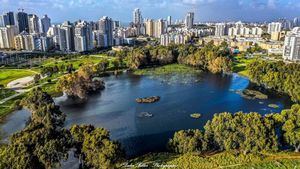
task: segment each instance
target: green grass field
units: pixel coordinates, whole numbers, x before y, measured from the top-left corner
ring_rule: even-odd
[[[233,72],[237,73],[243,76],[248,77],[248,71],[246,69],[247,65],[251,63],[256,59],[254,58],[252,58],[248,59],[241,56],[237,56],[236,55],[235,60],[233,64]]]
[[[81,66],[80,65],[87,63],[98,63],[103,59],[113,60],[112,59],[112,57],[101,55],[93,55],[91,56],[83,56],[71,59],[65,60],[52,58],[45,61],[43,63],[41,66],[48,67],[57,65],[58,67],[63,64],[66,66],[66,65],[73,64],[73,66],[76,70],[77,69]]]
[[[292,168],[300,168],[300,154],[292,153],[287,153],[265,154],[249,154],[245,155],[234,152],[221,152],[223,153],[211,154],[202,154],[192,153],[181,155],[168,153],[164,153],[148,154],[134,159],[129,161],[128,163],[138,167],[138,164],[146,164],[149,166],[148,168],[165,168],[162,166],[172,166],[176,168],[185,169],[206,169],[223,168],[246,169],[250,169],[271,168],[269,169],[278,168],[278,169],[285,168],[287,169]],[[157,164],[163,165],[158,167]]]
[[[32,70],[28,69],[0,69],[0,84],[5,86],[10,82],[17,79],[29,76],[36,74],[36,72]]]

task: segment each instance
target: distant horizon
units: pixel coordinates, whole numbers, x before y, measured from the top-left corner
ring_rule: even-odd
[[[128,23],[132,21],[132,13],[135,8],[140,8],[142,13],[143,18],[164,19],[168,16],[172,16],[172,21],[184,19],[186,13],[190,11],[195,13],[195,22],[234,22],[238,21],[251,22],[270,22],[283,18],[291,20],[296,17],[300,17],[300,1],[296,0],[212,0],[132,0],[100,0],[73,0],[68,1],[64,0],[25,0],[21,1],[13,0],[0,0],[0,14],[10,11],[17,12],[19,8],[24,9],[24,12],[36,14],[40,17],[46,14],[50,17],[53,23],[61,23],[65,21],[69,21],[73,22],[79,20],[96,21],[103,16],[107,16],[123,23]]]

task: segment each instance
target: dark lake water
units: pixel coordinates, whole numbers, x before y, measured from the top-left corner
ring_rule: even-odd
[[[289,108],[291,103],[288,99],[278,96],[271,96],[266,100],[248,100],[232,91],[249,87],[249,80],[234,74],[224,76],[207,73],[203,73],[194,77],[179,77],[175,76],[168,79],[171,81],[165,81],[164,77],[156,80],[146,76],[137,76],[125,73],[117,77],[113,76],[104,78],[107,88],[100,93],[90,96],[87,102],[83,103],[76,102],[63,96],[55,99],[56,103],[60,105],[63,112],[67,114],[65,125],[68,127],[74,124],[90,124],[108,129],[111,133],[111,137],[121,142],[126,151],[127,155],[132,156],[140,155],[148,152],[159,151],[164,151],[168,139],[178,130],[187,129],[202,128],[208,120],[212,119],[213,115],[220,112],[235,112],[239,111],[250,112],[258,112],[262,114],[273,112],[279,112],[285,108]],[[7,117],[6,121],[0,125],[3,132],[5,132],[4,138],[11,134],[23,128],[27,119],[30,115],[27,111],[23,110],[14,113]],[[139,104],[135,102],[136,97],[161,96],[161,101],[151,104]],[[138,116],[142,112],[149,112],[153,114],[153,118],[142,118]],[[202,114],[201,119],[192,119],[189,115],[196,112]],[[278,104],[280,108],[277,109],[269,108],[267,104]]]

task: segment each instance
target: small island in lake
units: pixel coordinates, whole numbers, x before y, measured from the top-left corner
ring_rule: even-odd
[[[137,97],[136,102],[139,103],[152,103],[156,102],[160,100],[160,97],[158,96],[150,96],[152,97],[138,98]]]
[[[201,116],[201,114],[199,113],[194,113],[189,116],[192,118],[199,119]]]
[[[258,91],[254,90],[244,89],[246,90],[240,91],[242,90],[237,90],[236,93],[240,95],[244,98],[254,100],[254,99],[258,99],[263,100],[268,99],[268,96]]]
[[[278,109],[279,107],[279,105],[275,104],[269,104],[268,107]]]

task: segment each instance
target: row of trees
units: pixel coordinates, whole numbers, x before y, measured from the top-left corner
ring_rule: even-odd
[[[137,69],[153,65],[163,65],[177,62],[181,64],[184,64],[200,68],[204,70],[208,70],[214,73],[222,73],[231,72],[232,62],[230,58],[230,52],[226,43],[219,46],[214,46],[212,42],[211,42],[200,48],[190,45],[175,45],[166,47],[162,46],[151,47],[147,46],[143,48],[136,48],[131,51],[127,52],[127,56],[128,56],[127,60],[128,66],[132,69]]]
[[[105,63],[102,63],[98,65],[90,64],[86,64],[80,67],[76,72],[65,75],[60,78],[57,84],[57,89],[64,92],[69,96],[74,97],[78,97],[82,99],[85,99],[89,93],[104,89],[104,82],[101,80],[94,77],[99,73],[96,72],[105,70],[107,66],[106,65]]]
[[[295,103],[300,101],[300,65],[295,63],[286,64],[286,63],[279,61],[281,62],[273,62],[261,60],[258,60],[248,65],[247,70],[248,70],[250,79],[259,85],[262,85],[263,87],[270,88],[276,90],[280,92],[287,93]]]
[[[184,130],[176,132],[168,144],[168,148],[173,152],[179,153],[198,152],[212,151],[237,150],[245,154],[250,152],[253,153],[268,151],[274,152],[279,150],[284,146],[290,146],[298,153],[300,149],[300,105],[293,105],[291,109],[284,110],[280,113],[263,116],[257,113],[250,113],[248,114],[240,112],[234,114],[226,113],[216,114],[212,120],[207,122],[203,131],[197,129],[193,130]]]
[[[64,129],[65,114],[61,112],[58,106],[54,102],[50,95],[49,95],[38,88],[33,90],[26,99],[22,100],[22,105],[31,112],[31,118],[26,127],[21,131],[14,134],[10,139],[9,144],[0,146],[0,168],[20,169],[23,168],[29,169],[58,168],[62,160],[66,160],[68,157],[68,153],[71,149],[76,148],[76,156],[79,156],[82,161],[82,166],[84,167],[104,169],[112,168],[123,159],[124,154],[119,143],[110,140],[109,132],[102,128],[96,128],[90,125],[88,126],[83,125],[81,126],[76,125],[68,129]]]
[[[73,64],[70,64],[66,65],[62,64],[60,65],[49,66],[43,67],[41,69],[41,73],[42,75],[46,75],[50,76],[52,75],[60,72],[61,73],[67,72],[70,73],[73,71],[74,71],[74,69]]]

